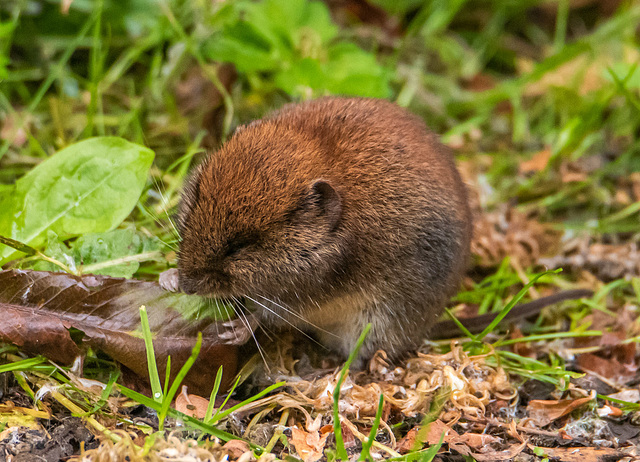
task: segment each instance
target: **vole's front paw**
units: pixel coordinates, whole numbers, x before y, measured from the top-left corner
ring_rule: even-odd
[[[244,344],[252,338],[254,332],[258,325],[258,321],[255,315],[250,314],[221,323],[225,330],[218,335],[218,336],[225,344],[238,345]]]
[[[162,288],[166,290],[171,292],[175,292],[179,291],[179,283],[178,270],[174,268],[166,270],[159,275],[159,283]]]

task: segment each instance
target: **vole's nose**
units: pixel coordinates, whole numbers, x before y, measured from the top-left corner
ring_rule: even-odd
[[[181,286],[181,291],[186,294],[191,295],[193,295],[197,293],[197,292],[195,289],[191,288],[188,287],[190,286]]]
[[[193,279],[188,278],[181,275],[179,279],[179,287],[182,292],[191,295],[198,293],[197,286],[197,281]]]

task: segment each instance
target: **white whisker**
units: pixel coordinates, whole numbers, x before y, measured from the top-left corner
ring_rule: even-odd
[[[169,211],[171,209],[169,200],[166,194],[166,190],[163,183],[156,178],[153,179],[154,188],[151,192],[155,192],[161,205],[154,210],[150,207],[144,206],[143,207],[150,217],[159,224],[165,230],[176,238],[179,238],[179,233],[175,223],[170,214]],[[178,250],[177,246],[161,240],[165,245],[173,250]],[[166,222],[167,220],[170,226],[166,226]]]
[[[287,313],[292,315],[296,317],[305,323],[317,330],[332,336],[339,338],[337,335],[318,326],[312,323],[294,311],[290,308],[284,306],[278,303],[274,300],[272,300],[262,295],[256,294],[259,297],[269,302],[274,304],[281,309]],[[318,304],[316,305],[319,307],[321,306]]]
[[[246,327],[249,331],[255,343],[259,353],[267,370],[269,370],[268,363],[266,359],[265,354],[263,349],[259,343],[255,334],[254,330],[242,309],[240,300],[237,297],[233,296],[231,298],[234,303],[232,303],[233,308],[236,314],[240,320]],[[239,305],[237,310],[235,304]]]
[[[318,345],[323,346],[323,345],[311,336],[296,326],[284,317],[279,314],[275,311],[265,305],[250,297],[245,295],[246,298],[259,305],[288,324],[294,329]],[[267,300],[269,300],[266,297],[262,297]],[[295,314],[294,312],[290,314]]]

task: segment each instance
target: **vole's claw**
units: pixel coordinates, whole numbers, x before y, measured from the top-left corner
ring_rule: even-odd
[[[168,291],[173,292],[177,292],[179,289],[179,285],[178,270],[175,268],[171,268],[159,274],[159,283],[162,288]]]
[[[231,340],[235,340],[238,336],[236,332],[234,331],[227,331],[220,333],[218,336],[219,338],[226,341]]]
[[[225,330],[217,335],[225,344],[240,345],[244,344],[253,337],[253,333],[257,327],[258,322],[255,316],[251,315],[247,315],[243,318],[237,318],[223,322],[221,324]]]

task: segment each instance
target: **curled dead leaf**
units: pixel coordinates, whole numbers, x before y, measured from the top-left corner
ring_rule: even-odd
[[[539,172],[546,168],[551,158],[552,153],[550,147],[538,152],[531,157],[531,159],[521,162],[519,168],[520,173],[523,174]]]
[[[228,454],[230,458],[234,459],[238,459],[245,454],[251,453],[251,449],[248,443],[242,440],[236,440],[231,440],[223,445],[223,450]]]
[[[187,415],[200,419],[204,419],[206,415],[206,411],[209,404],[209,400],[197,395],[187,393],[187,387],[183,386],[180,394],[176,398],[174,408],[179,411]]]
[[[291,427],[292,433],[290,441],[295,448],[297,453],[304,462],[316,462],[322,458],[325,445],[328,437],[331,433],[326,433],[322,434],[317,430],[306,431],[297,426]]]
[[[592,401],[595,397],[595,391],[591,396],[575,399],[551,400],[533,400],[528,403],[527,410],[529,415],[539,427],[543,427],[549,424],[555,420],[567,415],[582,406]]]
[[[25,351],[43,355],[61,364],[69,364],[88,346],[101,350],[143,378],[148,378],[145,343],[140,333],[139,306],[146,305],[151,330],[154,335],[154,349],[161,378],[165,375],[167,356],[172,355],[172,378],[190,355],[199,331],[203,336],[201,351],[184,382],[197,394],[208,395],[212,389],[216,371],[223,365],[222,389],[226,388],[235,373],[237,362],[237,347],[223,343],[218,336],[222,329],[211,312],[202,310],[183,294],[174,294],[164,291],[157,283],[93,275],[75,276],[63,273],[14,270],[0,271],[0,306],[4,314],[0,319],[0,339],[18,346]],[[83,338],[77,345],[72,338],[70,329],[80,330]]]
[[[628,364],[621,363],[618,359],[614,357],[606,359],[600,356],[590,353],[585,353],[578,356],[576,362],[581,371],[588,371],[614,382],[620,384],[626,383],[634,378],[638,367],[634,363]]]
[[[443,434],[444,434],[443,441],[444,443],[448,443],[454,441],[459,438],[459,434],[439,419],[429,425],[428,433],[425,441],[432,445],[438,444]]]
[[[467,433],[458,436],[453,439],[453,442],[457,444],[465,444],[471,448],[477,450],[489,445],[493,443],[497,443],[501,442],[501,439],[491,435],[487,434]]]
[[[623,413],[621,409],[610,405],[606,404],[596,410],[599,417],[618,417],[622,416]]]

